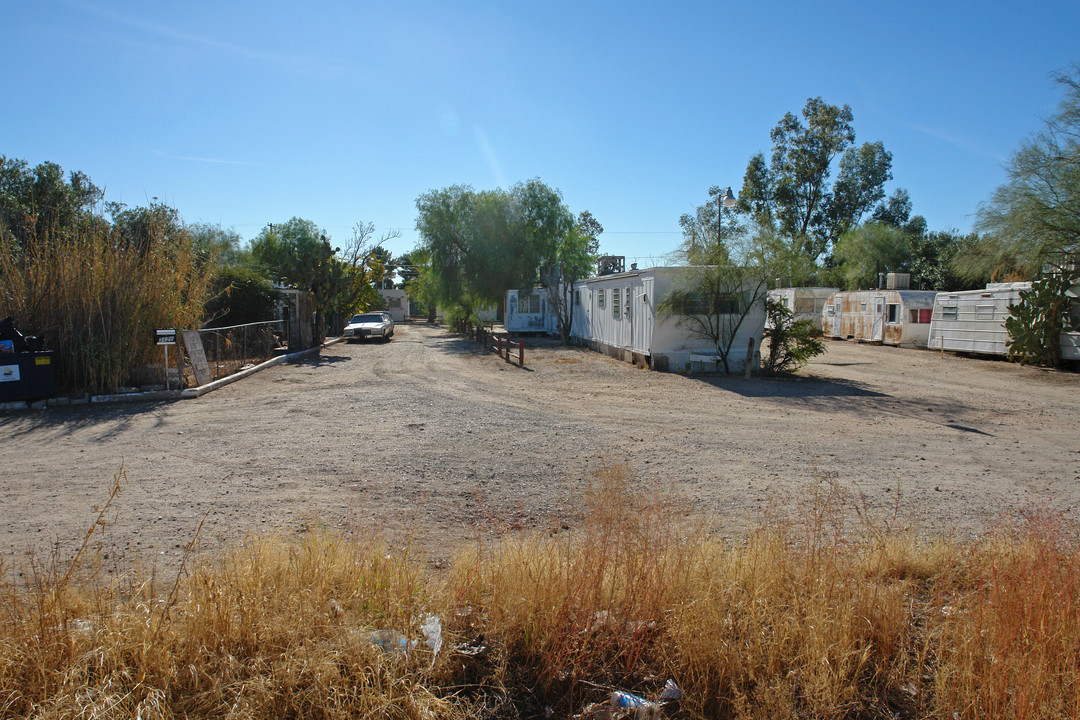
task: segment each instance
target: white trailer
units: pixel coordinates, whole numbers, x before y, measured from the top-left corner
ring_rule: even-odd
[[[666,296],[696,268],[690,267],[658,267],[639,270],[635,269],[587,279],[575,283],[573,317],[571,335],[587,346],[623,360],[658,370],[718,369],[713,341],[694,332],[677,316],[659,314],[657,308]],[[748,343],[753,340],[752,364],[758,361],[765,316],[763,297],[758,297],[735,333],[728,368],[734,372],[743,371]],[[744,298],[752,288],[749,283],[737,294]]]
[[[409,308],[409,302],[407,291],[403,289],[396,289],[380,288],[377,292],[383,297],[386,302],[388,311],[395,323],[404,323],[408,320]]]
[[[935,299],[928,346],[930,349],[1004,356],[1008,354],[1005,320],[1010,316],[1010,307],[1019,302],[1020,291],[1030,289],[1031,282],[993,283],[981,290],[938,293]]]
[[[547,288],[537,288],[530,290],[522,290],[512,289],[507,291],[504,324],[505,329],[511,333],[540,333],[555,334],[557,330],[557,319],[551,306],[549,294]]]
[[[881,289],[881,290],[837,292],[830,296],[822,312],[822,329],[825,337],[839,339],[854,339],[860,342],[874,342],[903,347],[927,347],[931,319],[936,291],[897,290]]]

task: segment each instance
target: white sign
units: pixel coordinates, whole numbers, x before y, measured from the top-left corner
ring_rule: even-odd
[[[20,370],[19,365],[15,364],[16,365],[0,365],[0,382],[16,382],[20,380]]]
[[[161,329],[156,331],[156,344],[161,345],[176,345],[176,329]]]

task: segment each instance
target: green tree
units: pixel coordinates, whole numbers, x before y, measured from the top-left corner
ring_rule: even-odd
[[[1074,64],[1067,70],[1053,76],[1064,90],[1064,96],[1056,112],[1045,121],[1043,129],[1023,142],[1006,165],[1008,179],[978,211],[975,227],[982,235],[979,242],[957,259],[956,268],[964,278],[1029,279],[1036,277],[1050,253],[1077,250],[1080,245],[1080,64]]]
[[[205,305],[206,327],[220,327],[267,321],[275,318],[277,299],[271,282],[257,271],[234,265],[221,268],[214,275],[210,285],[210,298]]]
[[[475,191],[467,186],[454,186],[425,193],[417,199],[417,226],[423,248],[430,256],[432,285],[441,303],[461,308],[467,316],[478,306],[486,304],[502,306],[506,291],[512,288],[533,288],[540,280],[543,269],[558,266],[559,247],[573,226],[573,218],[563,203],[560,192],[535,179],[515,185],[511,190]]]
[[[727,264],[723,265],[694,265],[684,268],[672,289],[658,305],[658,314],[673,319],[681,326],[698,336],[711,341],[725,373],[729,373],[733,359],[740,350],[734,346],[739,330],[752,321],[752,317],[762,308],[767,292],[766,278],[760,274],[760,269]]]
[[[769,342],[769,350],[762,360],[764,373],[773,375],[794,373],[812,358],[825,352],[820,323],[808,318],[795,320],[792,310],[781,303],[767,298],[765,304],[767,317],[765,335]]]
[[[103,191],[93,184],[85,173],[74,171],[66,176],[59,164],[44,162],[31,169],[25,161],[0,156],[0,222],[20,248],[46,235],[55,240],[61,235],[71,237],[76,230],[90,224],[102,230],[105,222],[95,213],[103,199]]]
[[[590,256],[599,256],[600,252],[599,247],[599,237],[604,231],[603,227],[595,218],[590,211],[586,210],[579,213],[576,223],[576,230],[579,235],[588,239],[587,251]]]
[[[780,235],[790,239],[794,249],[816,262],[842,234],[856,226],[864,215],[884,196],[883,186],[891,177],[891,155],[879,141],[855,147],[852,109],[827,104],[820,97],[809,99],[802,111],[802,120],[790,113],[786,114],[771,132],[773,150],[769,163],[760,152],[749,160],[738,206],[764,227],[775,225]],[[837,181],[830,184],[831,168],[838,161]]]
[[[562,342],[567,342],[572,331],[574,283],[588,276],[597,259],[594,248],[598,247],[595,238],[580,233],[580,223],[571,226],[559,243],[554,260],[548,265],[543,277],[543,284],[548,289],[550,305],[557,319],[558,327]]]
[[[265,269],[268,276],[282,282],[311,292],[316,316],[316,327],[321,338],[331,320],[331,331],[339,329],[344,317],[375,302],[377,294],[371,286],[373,276],[381,277],[383,270],[365,234],[355,231],[352,241],[343,249],[333,247],[324,231],[311,221],[294,217],[285,223],[264,229],[251,245],[252,257]]]
[[[911,247],[908,236],[900,229],[883,223],[868,222],[844,234],[835,245],[834,257],[839,262],[846,289],[853,290],[877,287],[878,274],[903,271],[911,260]]]
[[[243,239],[235,230],[222,228],[221,226],[207,223],[198,223],[187,226],[197,248],[211,263],[224,268],[251,265],[250,253],[243,248]]]
[[[693,214],[686,213],[680,216],[679,223],[683,236],[683,240],[676,254],[680,260],[691,265],[725,265],[730,263],[734,243],[738,243],[744,232],[738,213],[733,209],[722,206],[721,198],[724,191],[718,186],[713,186],[708,189],[709,200],[696,208]]]

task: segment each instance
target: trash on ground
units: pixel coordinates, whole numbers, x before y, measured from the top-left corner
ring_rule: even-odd
[[[397,631],[388,629],[382,629],[361,633],[360,639],[378,648],[382,651],[388,654],[402,654],[406,655],[412,650],[412,644],[405,635]]]
[[[425,637],[425,642],[433,653],[432,664],[434,668],[435,658],[443,645],[441,620],[438,615],[429,615],[421,626],[421,630]]]
[[[467,643],[459,644],[454,646],[454,652],[457,654],[472,657],[482,657],[486,655],[490,652],[490,647],[484,643],[484,635],[481,634]]]
[[[622,690],[613,691],[608,701],[591,705],[575,717],[581,720],[622,720],[632,718],[636,720],[650,720],[663,716],[666,711],[683,697],[683,693],[674,680],[668,679],[657,701],[652,701]]]

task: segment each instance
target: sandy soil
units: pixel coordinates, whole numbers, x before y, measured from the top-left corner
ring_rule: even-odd
[[[334,345],[307,362],[274,367],[196,400],[0,413],[0,555],[47,557],[54,546],[64,555],[79,544],[116,473],[123,469],[122,491],[102,540],[111,560],[175,564],[205,517],[200,543],[210,550],[254,530],[294,532],[316,522],[349,529],[382,528],[395,538],[410,534],[437,560],[457,542],[506,529],[574,524],[575,498],[589,476],[604,463],[627,462],[637,478],[686,499],[719,534],[734,535],[761,521],[768,506],[791,506],[824,482],[834,482],[872,506],[887,509],[899,498],[903,512],[918,514],[926,532],[978,533],[1003,512],[1039,505],[1077,516],[1080,505],[1080,376],[929,352],[834,342],[795,379],[692,378],[646,371],[588,351],[549,345],[528,350],[524,371],[437,327],[401,325],[391,344]]]

